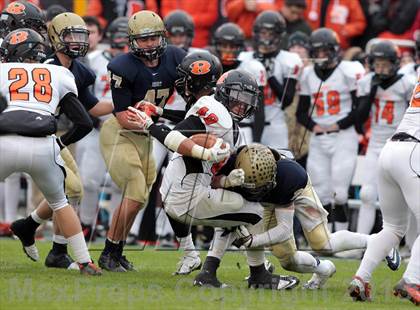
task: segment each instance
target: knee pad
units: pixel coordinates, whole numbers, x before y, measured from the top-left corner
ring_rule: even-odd
[[[315,251],[322,251],[330,238],[330,233],[327,227],[326,223],[321,223],[321,224],[317,226],[312,230],[310,232],[304,230],[304,234],[311,248]]]
[[[348,188],[336,188],[334,201],[336,202],[334,203],[341,205],[347,203],[348,197]]]
[[[373,186],[371,185],[366,185],[361,188],[360,196],[362,203],[368,206],[374,206],[375,203],[378,197],[377,196],[377,192]]]
[[[285,241],[272,246],[271,247],[271,251],[274,256],[277,257],[283,267],[288,266],[293,263],[293,257],[297,250],[294,237],[292,236],[293,237]]]

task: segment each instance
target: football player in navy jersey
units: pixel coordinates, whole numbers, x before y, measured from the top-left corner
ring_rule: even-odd
[[[112,102],[108,101],[99,101],[91,92],[90,87],[95,81],[95,74],[83,64],[75,58],[86,56],[88,48],[88,31],[82,18],[76,14],[67,12],[58,15],[52,20],[48,28],[48,33],[49,39],[55,53],[54,57],[46,61],[46,63],[59,65],[68,68],[75,78],[76,85],[78,92],[78,98],[84,107],[91,116],[99,116],[111,113],[113,108]],[[83,189],[77,166],[69,150],[62,145],[61,155],[65,162],[66,175],[65,184],[66,194],[71,205],[77,208],[83,193]],[[77,264],[74,264],[73,260],[67,253],[67,241],[60,232],[57,226],[53,238],[53,247],[46,259],[45,264],[47,267],[66,268],[77,268]],[[45,199],[38,208],[29,216],[25,219],[18,220],[14,223],[19,223],[25,221],[30,221],[33,225],[15,225],[15,227],[25,227],[24,231],[15,231],[26,239],[33,239],[37,227],[44,221],[52,217],[52,212]],[[30,231],[26,227],[33,227]]]
[[[327,226],[327,213],[312,186],[311,180],[305,170],[298,163],[283,156],[276,151],[259,144],[252,144],[238,149],[237,156],[230,159],[235,169],[242,168],[245,173],[245,182],[237,191],[250,201],[258,201],[264,208],[264,233],[250,234],[244,227],[240,227],[235,231],[239,238],[233,243],[238,246],[243,245],[247,248],[257,248],[263,246],[271,246],[273,255],[277,257],[284,269],[301,273],[313,273],[312,278],[303,286],[307,289],[320,289],[336,271],[334,264],[328,260],[320,260],[305,252],[297,251],[293,234],[293,217],[295,213],[301,223],[306,238],[313,251],[329,255],[338,252],[355,249],[365,249],[369,240],[369,235],[342,230],[331,234]],[[387,259],[389,268],[394,268]],[[270,161],[269,157],[275,159]]]
[[[138,131],[138,127],[128,122],[128,107],[134,106],[141,101],[145,101],[153,103],[159,107],[159,115],[177,122],[184,118],[185,111],[178,111],[168,116],[164,108],[167,100],[173,92],[177,75],[176,68],[187,52],[177,47],[167,45],[163,20],[155,13],[147,10],[138,12],[129,18],[129,31],[128,29],[130,52],[116,57],[108,64],[114,108],[114,116],[105,121],[100,133],[100,139],[101,151],[112,179],[123,192],[123,200],[114,212],[104,249],[99,259],[99,264],[106,270],[120,272],[134,269],[132,265],[122,254],[124,244],[137,213],[143,208],[147,200],[156,176],[155,163],[152,151],[152,138],[146,134]]]

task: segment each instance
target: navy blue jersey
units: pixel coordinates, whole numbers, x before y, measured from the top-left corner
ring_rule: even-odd
[[[297,190],[305,188],[308,181],[308,175],[302,166],[295,161],[288,159],[282,159],[277,161],[277,167],[276,184],[275,188],[266,195],[258,199],[258,202],[263,203],[267,203],[279,205],[283,205],[290,204],[293,200],[294,195]],[[236,154],[233,154],[222,168],[219,173],[227,176],[234,167],[236,158]],[[246,199],[252,201],[256,200],[248,196],[246,190],[243,188],[238,187],[233,189],[234,191],[239,193]]]
[[[176,67],[180,64],[187,52],[177,47],[169,45],[164,54],[160,57],[158,66],[152,68],[145,66],[142,60],[131,53],[127,53],[116,57],[111,60],[108,65],[108,70],[110,71],[112,96],[114,104],[114,113],[125,111],[129,106],[133,106],[138,102],[142,100],[146,100],[162,107],[164,107],[174,90],[174,84],[177,77]]]
[[[306,187],[308,181],[308,177],[307,173],[302,166],[298,163],[292,160],[286,159],[282,159],[277,162],[277,168],[276,185],[274,189],[269,193],[263,197],[260,201],[262,203],[266,202],[272,204],[283,205],[290,204],[293,200],[294,195],[297,190],[302,189]]]
[[[76,59],[74,59],[69,69],[73,74],[75,78],[76,85],[78,92],[78,98],[85,108],[88,111],[94,107],[99,101],[97,97],[91,92],[90,86],[94,84],[96,77],[95,73],[89,68],[87,66]],[[56,56],[50,60],[45,61],[48,63],[57,65],[62,66],[62,64]]]

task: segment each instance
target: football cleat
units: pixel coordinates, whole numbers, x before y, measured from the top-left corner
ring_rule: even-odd
[[[248,280],[248,287],[254,289],[259,289],[264,288],[262,289],[281,290],[289,290],[295,288],[299,283],[299,279],[293,276],[285,276],[272,274],[267,271],[266,270],[263,274],[255,276],[251,276]]]
[[[266,270],[271,273],[274,273],[275,267],[268,259],[265,259],[264,265]],[[249,274],[246,278],[245,276],[245,281],[249,281],[247,280],[251,277],[250,276]]]
[[[228,286],[227,284],[220,282],[215,274],[211,274],[208,270],[202,270],[195,278],[193,284],[195,286],[200,287],[227,288]]]
[[[47,256],[45,262],[45,266],[49,268],[57,268],[73,270],[79,270],[79,267],[77,263],[66,253],[62,253],[56,254],[51,249]]]
[[[198,270],[200,269],[202,265],[200,257],[198,256],[198,252],[192,251],[181,258],[177,265],[177,270],[172,274],[175,275],[187,275],[191,273],[193,271]]]
[[[128,261],[125,255],[124,255],[119,258],[119,262],[122,267],[128,271],[137,271],[134,266],[132,262]]]
[[[102,252],[100,257],[99,258],[98,263],[101,268],[108,271],[115,272],[127,272],[127,271],[121,264],[118,257],[115,254],[111,253],[105,254]]]
[[[398,249],[397,248],[393,248],[389,254],[386,257],[387,266],[393,271],[394,271],[398,270],[401,264],[401,256]]]
[[[325,271],[321,273],[314,273],[312,277],[309,281],[305,283],[303,287],[306,289],[313,290],[320,289],[324,286],[328,279],[334,275],[336,271],[336,267],[335,266],[331,261],[327,260],[322,260],[324,261],[319,262],[325,265]]]
[[[353,298],[353,301],[371,301],[371,295],[370,297],[371,292],[371,288],[369,283],[365,283],[360,277],[356,276],[354,276],[348,288],[349,295]]]
[[[33,232],[29,232],[26,228],[25,221],[24,219],[19,219],[11,224],[10,229],[17,238],[21,241],[23,248],[24,253],[28,256],[31,260],[36,261],[39,259],[39,253],[37,248],[35,244],[34,234]]]
[[[78,263],[79,269],[80,269],[80,273],[85,275],[98,276],[102,275],[102,270],[98,267],[92,262],[88,262],[90,263],[83,263],[85,264]]]
[[[407,283],[404,279],[402,279],[394,286],[393,293],[394,295],[399,297],[408,299],[417,306],[420,305],[420,285],[412,284]]]

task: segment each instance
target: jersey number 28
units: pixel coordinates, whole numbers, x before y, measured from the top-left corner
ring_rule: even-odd
[[[30,93],[19,90],[23,88],[28,84],[30,74],[34,82],[33,93],[34,98],[37,100],[48,104],[52,98],[51,75],[50,71],[45,68],[35,68],[29,73],[26,69],[22,68],[11,68],[8,73],[8,77],[9,81],[15,80],[9,86],[10,101],[28,101]]]

